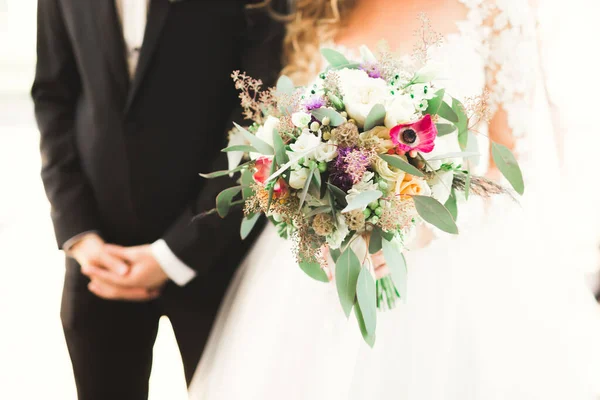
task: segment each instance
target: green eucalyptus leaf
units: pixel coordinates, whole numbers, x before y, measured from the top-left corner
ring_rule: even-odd
[[[273,147],[245,129],[238,124],[234,122],[234,124],[243,135],[247,141],[251,143],[252,147],[258,150],[258,153],[265,155],[274,155],[274,151]]]
[[[244,240],[248,237],[255,226],[261,215],[260,213],[256,213],[251,216],[247,217],[245,217],[242,221],[240,231],[240,235],[242,240]]]
[[[465,200],[468,200],[470,193],[471,176],[470,169],[467,168],[466,172],[465,187],[464,192]]]
[[[288,77],[284,75],[282,75],[278,80],[276,86],[277,93],[281,95],[289,95],[293,93],[295,89],[295,87],[292,80]]]
[[[241,179],[242,187],[243,187],[242,191],[243,199],[245,200],[252,196],[254,193],[254,191],[251,186],[254,182],[252,170],[246,169],[242,172]]]
[[[377,312],[376,295],[376,287],[375,282],[368,268],[361,268],[357,282],[356,293],[358,305],[361,311],[367,332],[370,335],[374,335],[376,331]]]
[[[470,158],[480,156],[480,153],[476,152],[472,152],[466,151],[464,152],[458,152],[448,153],[428,159],[427,160],[428,162],[448,159],[455,158]]]
[[[385,107],[381,104],[376,104],[370,111],[366,118],[364,126],[364,131],[368,131],[374,128],[374,127],[383,125],[386,115],[386,111]]]
[[[419,177],[424,177],[424,173],[403,159],[398,156],[385,154],[382,154],[378,156],[385,161],[390,165],[403,171],[409,174]]]
[[[506,146],[492,142],[492,155],[494,162],[500,171],[518,194],[523,195],[524,191],[524,182],[521,170],[516,159],[510,150]]]
[[[334,263],[337,263],[337,261],[339,258],[341,254],[341,253],[340,249],[330,249],[329,253],[330,253],[331,256]]]
[[[363,316],[359,306],[355,306],[354,309],[356,319],[359,325],[360,330],[364,340],[369,346],[369,347],[373,348],[375,343],[376,338],[376,334],[370,335],[367,331]]]
[[[268,195],[268,202],[267,209],[270,209],[271,204],[273,199],[275,184],[271,184]],[[276,163],[274,160],[271,164],[270,173],[270,175],[273,175],[275,173],[276,169]]]
[[[283,140],[277,130],[273,130],[273,140],[275,153],[275,157],[277,164],[282,165],[286,164],[289,160],[285,147]]]
[[[247,162],[243,164],[242,164],[235,168],[230,170],[225,170],[217,171],[210,173],[206,174],[200,173],[199,175],[204,178],[209,179],[213,179],[219,177],[224,176],[238,172],[249,166],[251,162]]]
[[[302,191],[299,198],[300,201],[298,210],[301,210],[303,205],[304,205],[309,188],[312,182],[312,178],[315,172],[316,168],[311,168],[310,170],[307,178]]]
[[[371,232],[371,234],[369,240],[369,252],[370,254],[374,254],[381,250],[382,248],[382,232],[381,228],[375,226]]]
[[[361,65],[362,64],[350,62],[347,64],[345,64],[334,67],[330,67],[330,69],[334,70],[349,69],[359,69]]]
[[[251,146],[247,145],[234,145],[221,150],[221,152],[232,152],[239,151],[247,153],[252,152],[256,153],[259,151],[258,150]]]
[[[334,185],[330,183],[327,183],[327,185],[335,199],[340,205],[342,207],[346,207],[347,205],[346,197],[346,193],[341,189]]]
[[[371,190],[360,193],[354,197],[342,211],[342,213],[350,212],[351,211],[365,208],[372,202],[379,199],[383,196],[382,192],[378,190]]]
[[[325,117],[329,118],[330,122],[329,126],[335,127],[340,125],[346,122],[346,119],[340,115],[337,111],[327,108],[321,108],[317,109],[311,110],[311,113],[317,120],[322,121]]]
[[[437,136],[440,137],[450,134],[457,130],[456,126],[452,124],[441,123],[437,123],[436,126],[438,134]]]
[[[346,316],[349,317],[351,311],[355,301],[357,280],[361,270],[361,264],[358,258],[349,245],[345,251],[341,254],[336,263],[335,281],[340,302]]]
[[[439,108],[438,113],[439,116],[451,122],[455,123],[459,122],[459,118],[455,111],[449,106],[446,102],[442,101]]]
[[[321,214],[327,213],[331,211],[331,206],[323,206],[313,209],[313,210],[306,214],[305,218],[309,218],[316,215]]]
[[[457,200],[454,188],[451,188],[451,193],[446,202],[444,205],[448,210],[452,216],[455,222],[457,219],[458,213]]]
[[[342,66],[350,64],[350,62],[344,55],[337,51],[329,48],[322,48],[321,53],[328,63],[333,68]]]
[[[434,97],[432,99],[428,100],[428,106],[424,113],[424,115],[430,114],[431,115],[437,115],[441,105],[443,103],[443,99],[445,94],[445,89],[441,89],[436,92]]]
[[[224,190],[217,196],[216,201],[216,206],[218,214],[223,218],[226,217],[229,212],[233,198],[240,193],[242,186],[236,186],[234,187],[228,188]]]
[[[397,246],[392,241],[384,240],[382,244],[384,256],[387,265],[393,282],[402,299],[406,299],[407,293],[407,288],[408,274],[406,262],[404,256]]]
[[[460,146],[462,150],[466,150],[468,143],[468,118],[465,112],[465,109],[461,102],[454,98],[452,100],[452,109],[457,116],[457,121],[453,121],[458,129],[458,141]]]
[[[451,214],[442,204],[432,197],[424,196],[412,196],[415,203],[416,209],[420,216],[427,222],[448,233],[454,234],[458,234],[458,228]]]
[[[302,270],[310,277],[318,281],[328,283],[329,281],[327,275],[321,267],[319,263],[313,262],[300,262],[299,265]]]

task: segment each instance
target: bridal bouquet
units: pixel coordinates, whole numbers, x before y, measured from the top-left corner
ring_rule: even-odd
[[[215,212],[224,218],[232,206],[241,205],[246,213],[240,228],[243,239],[249,234],[260,215],[264,214],[276,225],[281,236],[292,240],[299,267],[312,278],[325,282],[334,279],[343,311],[348,316],[354,310],[365,341],[372,346],[375,340],[377,309],[389,309],[406,294],[407,271],[403,251],[417,225],[424,222],[450,234],[457,234],[457,198],[465,199],[472,195],[488,196],[508,192],[500,186],[482,177],[471,175],[468,159],[478,154],[466,150],[471,130],[485,114],[486,96],[466,100],[467,108],[437,83],[434,64],[426,62],[416,71],[407,70],[387,52],[382,51],[375,55],[363,46],[360,61],[350,60],[335,50],[323,48],[322,53],[329,65],[312,87],[296,87],[289,78],[282,76],[274,89],[261,90],[261,82],[237,71],[232,74],[247,118],[255,122],[246,128],[237,124],[231,132],[227,149],[230,170],[201,175],[207,179],[240,172],[239,185],[225,190],[217,196]],[[493,143],[492,153],[495,164],[518,193],[524,190],[521,172],[514,157],[507,147]],[[370,255],[382,251],[391,275],[376,280]]]

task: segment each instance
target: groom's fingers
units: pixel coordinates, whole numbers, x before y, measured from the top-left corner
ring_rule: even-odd
[[[125,261],[131,262],[135,261],[133,257],[134,253],[131,248],[129,248],[112,244],[105,244],[104,247],[105,252],[112,256]]]
[[[98,256],[98,263],[102,266],[116,274],[121,276],[126,275],[129,271],[129,266],[121,259],[107,252],[101,252]]]
[[[112,271],[98,266],[92,265],[82,266],[82,273],[92,279],[100,279],[105,282],[110,284],[115,285],[126,287],[133,287],[136,286],[132,284],[128,278],[128,276],[123,276],[119,274],[116,274]]]
[[[100,279],[94,279],[89,283],[88,288],[91,292],[100,297],[109,300],[145,301],[149,301],[159,296],[159,290],[150,290],[143,288],[134,288],[118,286],[102,280]]]

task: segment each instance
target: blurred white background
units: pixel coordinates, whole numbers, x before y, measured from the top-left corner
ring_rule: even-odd
[[[39,176],[40,160],[38,145],[38,133],[29,96],[35,64],[36,0],[0,0],[0,269],[0,399],[13,400],[51,399],[67,400],[77,399],[70,362],[63,335],[59,315],[64,268],[63,255],[56,249],[49,214],[49,209]],[[151,400],[175,400],[187,398],[182,367],[176,343],[168,319],[162,319],[155,347],[155,360],[150,384]]]
[[[0,0],[0,265],[2,269],[0,284],[0,399],[76,399],[74,384],[60,323],[59,312],[63,274],[63,255],[56,250],[49,215],[49,210],[39,177],[38,136],[28,92],[33,76],[35,57],[35,0]],[[556,124],[564,138],[565,178],[573,192],[573,203],[556,212],[568,212],[571,219],[574,212],[579,222],[577,232],[561,232],[561,216],[557,216],[557,234],[578,236],[581,249],[589,257],[577,257],[580,267],[590,272],[590,283],[600,282],[592,273],[597,267],[597,250],[600,237],[600,196],[598,190],[597,165],[600,131],[596,122],[600,84],[597,71],[599,66],[597,50],[600,36],[600,0],[540,0],[540,25],[543,65]],[[163,319],[155,349],[155,360],[151,384],[151,399],[186,399],[182,369],[173,335],[167,320]]]

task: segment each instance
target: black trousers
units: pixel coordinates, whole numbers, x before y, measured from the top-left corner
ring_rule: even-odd
[[[159,318],[163,315],[169,316],[183,361],[186,379],[189,385],[201,355],[228,284],[244,252],[235,251],[227,255],[206,275],[197,277],[182,289],[169,281],[160,298],[150,302],[138,303],[103,300],[87,290],[89,279],[81,274],[79,265],[72,259],[67,259],[67,264],[61,309],[61,317],[66,340],[72,362],[79,400],[146,400],[148,396],[148,384],[152,363],[152,351],[157,332]]]

